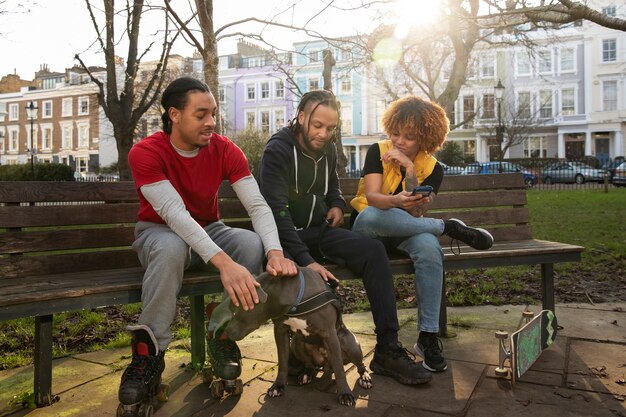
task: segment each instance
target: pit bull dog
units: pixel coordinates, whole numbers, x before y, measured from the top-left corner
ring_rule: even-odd
[[[223,331],[231,340],[240,340],[271,318],[274,324],[274,333],[278,356],[278,374],[276,380],[266,393],[271,397],[283,396],[289,372],[290,340],[290,332],[293,333],[291,348],[294,356],[305,365],[306,376],[300,375],[299,383],[309,383],[320,365],[324,367],[324,378],[329,378],[332,370],[335,376],[339,402],[347,406],[354,406],[355,398],[348,385],[343,365],[352,362],[357,368],[360,374],[359,385],[365,388],[372,388],[371,378],[363,362],[362,350],[356,338],[343,324],[336,298],[320,275],[307,268],[301,268],[297,277],[274,277],[266,273],[259,276],[257,280],[261,285],[257,290],[260,301],[253,310],[245,311],[230,304],[234,316]]]

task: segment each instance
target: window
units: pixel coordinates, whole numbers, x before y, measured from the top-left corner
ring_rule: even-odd
[[[518,92],[517,113],[518,118],[525,119],[531,119],[531,93],[526,91],[522,91]]]
[[[246,125],[245,124],[246,129],[256,129],[256,114],[254,110],[250,111],[246,111],[245,115]]]
[[[78,115],[85,115],[89,114],[89,97],[79,97],[78,100]]]
[[[284,110],[276,110],[274,113],[274,131],[276,131],[280,129],[285,126],[285,114]]]
[[[224,87],[221,87],[221,85],[218,89],[218,94],[220,104],[225,102],[225,91]]]
[[[42,110],[42,118],[51,118],[53,115],[53,104],[51,100],[47,100],[42,102],[43,109]]]
[[[475,114],[475,107],[474,105],[475,103],[473,94],[468,96],[463,96],[463,120],[465,121],[464,128],[469,128],[473,127],[473,118]]]
[[[351,75],[345,75],[341,77],[340,82],[341,83],[340,90],[342,94],[351,94],[352,92],[352,79]]]
[[[518,51],[516,55],[516,70],[518,76],[526,76],[531,75],[531,67],[529,57],[527,53],[523,51]]]
[[[270,83],[268,82],[261,82],[260,86],[261,94],[261,99],[269,99],[270,97]],[[268,117],[268,122],[269,120],[269,115]]]
[[[617,110],[617,80],[610,80],[608,81],[603,81],[603,88],[602,92],[603,102],[603,111],[613,111]]]
[[[17,127],[9,127],[8,130],[8,150],[13,152],[17,152],[19,148],[19,128]]]
[[[491,55],[487,55],[482,57],[480,71],[481,78],[493,78],[495,75],[495,56]]]
[[[75,158],[76,166],[76,171],[79,172],[87,172],[88,170],[88,157],[77,157]]]
[[[575,70],[575,58],[574,49],[570,48],[565,48],[560,51],[560,73],[572,72],[576,71]]]
[[[540,118],[549,118],[553,117],[553,113],[552,96],[553,96],[552,91],[548,90],[541,90],[539,93],[539,113]]]
[[[27,130],[27,145],[26,143],[27,148],[32,149],[35,151],[39,148],[38,143],[38,134],[39,126],[36,124],[34,124],[32,129],[29,127]],[[31,136],[31,132],[32,134],[32,139]]]
[[[321,55],[321,51],[316,49],[310,49],[308,52],[307,56],[308,56],[309,63],[315,63],[320,61],[321,60],[320,55]]]
[[[351,53],[350,49],[346,49],[339,49],[337,54],[339,62],[340,61],[349,61],[351,58]]]
[[[383,132],[384,130],[382,122],[382,115],[384,112],[386,108],[386,102],[383,100],[377,100],[376,103],[376,132]]]
[[[606,39],[602,41],[602,62],[616,62],[617,56],[616,39]]]
[[[261,111],[260,114],[261,131],[265,134],[269,133],[270,127],[270,112],[268,111]]]
[[[341,131],[342,135],[353,135],[353,121],[352,106],[341,106]]]
[[[547,158],[547,141],[545,137],[532,137],[524,139],[524,158]]]
[[[50,150],[52,149],[53,129],[52,125],[45,125],[43,126],[42,127],[42,134],[41,149],[44,150]]]
[[[474,60],[470,60],[467,65],[466,74],[467,79],[472,79],[476,78],[477,72],[476,65],[476,61]]]
[[[9,120],[19,120],[19,105],[16,103],[11,103],[13,104],[9,104]]]
[[[575,91],[573,88],[561,89],[561,114],[565,116],[572,115],[576,115],[575,108]]]
[[[256,99],[256,88],[255,84],[246,84],[246,100],[248,101],[252,101]]]
[[[491,119],[495,118],[495,98],[493,94],[484,94],[482,98],[482,118],[487,119]]]
[[[72,108],[72,98],[64,98],[62,101],[62,115],[63,117],[72,116],[73,109]]]
[[[611,17],[615,17],[616,15],[616,7],[614,6],[610,6],[602,8],[602,14]]]
[[[538,56],[538,72],[541,74],[548,74],[552,73],[552,55],[550,50],[546,50],[544,51],[539,51]]]
[[[319,79],[317,78],[313,78],[308,80],[308,91],[316,90],[320,88],[319,85],[320,87]]]
[[[89,124],[87,123],[79,123],[81,124],[77,124],[78,134],[78,148],[88,148],[89,146]]]
[[[62,133],[62,139],[61,148],[64,149],[72,149],[73,147],[73,126],[71,122],[70,123],[66,123],[61,125]]]
[[[280,80],[275,82],[275,97],[278,98],[284,98],[284,84],[282,80]]]

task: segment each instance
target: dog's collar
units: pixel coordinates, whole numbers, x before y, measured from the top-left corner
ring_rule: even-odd
[[[290,312],[291,313],[296,311],[298,306],[301,302],[304,295],[305,286],[305,282],[303,273],[300,269],[299,272],[299,278],[300,288],[297,297],[293,306],[291,307]]]
[[[312,312],[330,303],[335,303],[336,307],[340,310],[340,301],[335,293],[329,289],[327,289],[304,300],[303,299],[305,287],[305,282],[303,273],[300,271],[299,273],[300,287],[298,295],[293,305],[285,316],[292,317]]]

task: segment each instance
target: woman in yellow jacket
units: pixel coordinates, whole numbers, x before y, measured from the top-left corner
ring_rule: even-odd
[[[443,274],[443,254],[437,237],[446,234],[477,249],[489,249],[493,243],[493,237],[486,230],[468,227],[458,219],[443,220],[424,217],[428,205],[434,196],[423,196],[412,192],[416,186],[429,185],[436,194],[443,178],[443,169],[432,154],[441,147],[449,131],[449,121],[443,109],[438,105],[414,96],[409,96],[392,103],[382,116],[383,127],[389,138],[369,148],[364,165],[357,195],[351,202],[354,211],[351,218],[353,230],[381,240],[389,247],[398,249],[408,254],[414,262],[416,292],[418,296],[419,336],[414,347],[416,353],[423,358],[422,366],[431,371],[444,371],[447,367],[441,343],[437,337]]]

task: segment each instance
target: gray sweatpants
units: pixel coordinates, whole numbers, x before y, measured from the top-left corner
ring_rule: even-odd
[[[160,349],[166,349],[171,340],[171,324],[175,318],[176,298],[181,288],[184,271],[189,268],[206,267],[203,260],[174,232],[167,225],[148,222],[138,222],[135,229],[136,239],[133,246],[145,271],[142,286],[142,298],[143,308],[139,320],[139,324],[147,325],[152,330]],[[244,229],[232,228],[219,221],[207,225],[205,229],[212,240],[236,262],[247,268],[255,277],[261,273],[264,256],[263,243],[257,233]],[[214,310],[208,328],[212,330],[216,328],[216,323],[222,323],[228,320],[231,314],[228,307],[229,296],[225,294],[219,307]]]

